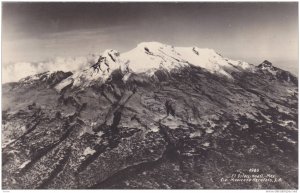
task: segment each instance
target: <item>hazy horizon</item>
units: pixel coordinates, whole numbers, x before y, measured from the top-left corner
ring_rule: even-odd
[[[196,46],[202,48],[211,48],[229,58],[242,60],[257,65],[264,60],[270,60],[274,65],[298,75],[298,2],[280,3],[276,2],[260,3],[206,3],[202,2],[190,3],[102,3],[98,2],[88,3],[69,2],[65,3],[36,3],[4,2],[2,6],[2,68],[9,69],[8,73],[15,74],[15,65],[40,61],[47,61],[52,58],[82,56],[92,53],[100,53],[106,49],[115,49],[123,52],[132,49],[140,42],[155,41],[176,46]]]

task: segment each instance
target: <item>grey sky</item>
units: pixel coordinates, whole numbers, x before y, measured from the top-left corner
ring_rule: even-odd
[[[224,56],[234,59],[240,59],[255,64],[267,59],[283,69],[289,70],[296,74],[298,70],[298,2],[290,3],[197,3],[75,3],[27,3],[2,3],[2,58],[3,64],[19,62],[28,62],[39,61],[58,56],[75,56],[104,51],[106,49],[116,49],[122,52],[134,48],[139,42],[148,41],[156,41],[177,46],[197,46],[201,48],[212,48]]]

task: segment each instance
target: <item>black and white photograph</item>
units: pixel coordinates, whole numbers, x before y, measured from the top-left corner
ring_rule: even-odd
[[[18,2],[2,1],[1,38],[2,123],[1,136],[1,154],[2,190],[64,190],[143,189],[248,190],[298,190],[298,46],[299,39],[298,2],[91,2]]]

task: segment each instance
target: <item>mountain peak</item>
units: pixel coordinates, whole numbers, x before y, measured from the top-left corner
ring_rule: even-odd
[[[137,45],[137,47],[146,47],[144,46],[157,47],[165,46],[167,45],[160,42],[152,41],[150,42],[142,42]]]
[[[270,61],[266,60],[265,60],[257,67],[265,67],[263,68],[270,67],[268,68],[273,67],[272,63]]]
[[[266,60],[265,60],[260,64],[258,65],[258,69],[262,71],[264,74],[268,74],[271,75],[272,78],[270,79],[275,79],[279,80],[283,82],[283,81],[295,83],[293,84],[297,85],[298,83],[298,79],[294,75],[289,72],[276,67],[277,66],[273,66],[273,65],[270,61]]]
[[[117,56],[121,55],[120,54],[117,50],[112,49],[109,49],[105,50],[102,54],[102,55],[106,55],[111,54]]]
[[[156,52],[157,51],[168,48],[171,49],[172,47],[172,46],[158,42],[152,41],[154,42],[143,42],[139,43],[135,49],[142,50],[142,52],[148,53],[148,54],[152,53],[152,51]]]
[[[195,66],[203,69],[213,74],[217,74],[232,79],[231,72],[245,70],[251,68],[251,65],[245,62],[229,59],[222,56],[212,49],[206,48],[199,48],[195,46],[191,47],[176,47],[158,42],[141,42],[133,49],[124,53],[119,53],[118,51],[111,49],[105,50],[93,64],[83,71],[79,71],[69,78],[68,83],[73,82],[73,86],[79,86],[83,84],[89,85],[90,82],[100,79],[104,81],[108,79],[113,71],[119,69],[122,73],[130,75],[132,73],[145,73],[150,76],[151,76],[158,70],[170,71],[174,69],[179,69],[183,67]]]
[[[100,58],[103,57],[101,58],[105,58],[114,62],[117,62],[120,55],[120,54],[121,53],[116,50],[110,49],[105,50],[101,55]]]

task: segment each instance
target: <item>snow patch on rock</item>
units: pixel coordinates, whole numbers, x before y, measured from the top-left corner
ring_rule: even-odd
[[[31,162],[31,160],[28,160],[24,162],[19,166],[19,170],[20,169],[24,168],[27,164]]]
[[[87,156],[85,155],[91,155],[95,153],[96,151],[92,149],[89,147],[88,147],[84,150],[83,155]]]

